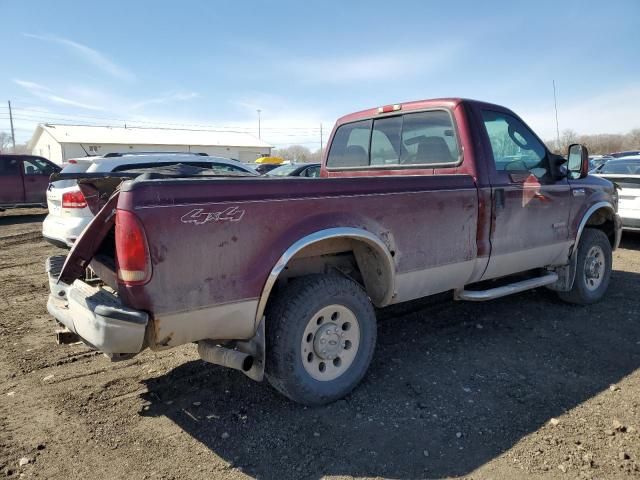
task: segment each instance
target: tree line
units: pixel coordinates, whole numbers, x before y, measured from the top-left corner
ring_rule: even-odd
[[[15,152],[13,150],[13,146],[12,137],[9,133],[0,131],[0,154],[14,153],[28,153],[27,148],[27,142],[19,144],[16,144]]]
[[[562,155],[566,155],[570,144],[579,143],[585,145],[591,155],[601,155],[623,151],[634,150],[640,150],[640,128],[636,128],[624,134],[597,134],[581,135],[571,129],[567,129],[562,132],[559,141],[557,139],[546,142],[549,148],[556,153]]]

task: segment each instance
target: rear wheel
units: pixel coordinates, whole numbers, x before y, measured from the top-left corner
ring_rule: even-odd
[[[294,280],[277,294],[269,306],[266,317],[267,356],[265,373],[272,386],[294,401],[309,405],[325,404],[341,398],[348,393],[360,382],[368,367],[374,352],[376,337],[376,322],[374,310],[366,293],[355,281],[338,274],[311,275]]]
[[[610,279],[612,267],[612,250],[607,236],[600,230],[592,228],[586,228],[581,237],[578,247],[575,279],[571,290],[567,292],[558,292],[561,299],[570,303],[581,304],[590,304],[599,301],[607,290]]]

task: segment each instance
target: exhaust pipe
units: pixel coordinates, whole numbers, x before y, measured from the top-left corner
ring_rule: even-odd
[[[253,366],[255,358],[251,355],[217,345],[211,341],[205,340],[198,342],[198,352],[202,360],[211,363],[238,370],[244,373],[248,372]]]

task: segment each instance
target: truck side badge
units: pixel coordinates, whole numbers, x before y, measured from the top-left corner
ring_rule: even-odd
[[[240,221],[244,215],[245,211],[240,209],[236,206],[232,206],[222,211],[214,212],[206,212],[200,208],[191,210],[180,218],[183,223],[192,223],[196,225],[200,225],[212,222],[223,222],[227,221],[234,222]]]

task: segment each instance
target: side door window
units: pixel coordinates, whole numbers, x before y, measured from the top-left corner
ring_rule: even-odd
[[[496,171],[519,172],[528,172],[540,180],[551,178],[546,147],[524,123],[515,117],[506,113],[487,110],[483,110],[482,115],[487,134],[491,145]]]
[[[371,133],[372,120],[365,120],[342,125],[338,128],[334,136],[330,149],[327,161],[327,167],[352,167],[367,166],[369,163],[369,149]]]
[[[316,178],[320,176],[320,166],[311,166],[306,169],[304,173],[304,176],[312,178]]]
[[[54,169],[51,165],[43,161],[36,158],[32,158],[28,159],[23,159],[23,166],[25,176],[42,175],[49,175],[53,173]]]

